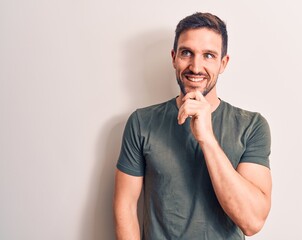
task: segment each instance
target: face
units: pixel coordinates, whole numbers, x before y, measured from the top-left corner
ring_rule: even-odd
[[[205,96],[209,94],[216,96],[216,84],[219,74],[223,72],[227,64],[229,57],[225,56],[221,59],[222,41],[221,35],[220,35],[215,32],[206,28],[201,28],[197,29],[192,29],[182,32],[179,38],[177,50],[175,53],[172,49],[172,58],[177,80],[180,87],[182,97],[187,93],[193,91],[200,91]]]

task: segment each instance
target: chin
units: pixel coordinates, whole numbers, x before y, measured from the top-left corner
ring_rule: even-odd
[[[196,88],[189,87],[185,88],[185,92],[187,92],[185,93],[198,91],[201,92],[202,94],[206,91],[205,90],[201,88]]]

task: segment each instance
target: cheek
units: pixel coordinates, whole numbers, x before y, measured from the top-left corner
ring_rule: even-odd
[[[217,75],[219,75],[221,70],[220,66],[214,65],[216,66],[209,66],[208,69],[209,73],[214,76]]]
[[[178,63],[176,68],[177,72],[181,73],[185,70],[187,69],[187,64],[183,62],[180,62]]]

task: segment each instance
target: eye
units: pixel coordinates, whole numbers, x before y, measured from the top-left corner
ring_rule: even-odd
[[[184,57],[188,57],[192,56],[192,55],[191,51],[187,50],[183,50],[182,52],[181,50],[181,56]]]
[[[210,53],[209,53],[205,53],[205,55],[204,55],[206,59],[212,59],[216,57],[212,54]]]

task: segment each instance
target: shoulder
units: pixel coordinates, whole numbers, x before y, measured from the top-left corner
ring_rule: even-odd
[[[242,108],[234,106],[229,103],[222,101],[223,108],[221,113],[225,116],[223,117],[228,116],[228,118],[233,119],[238,125],[239,123],[250,126],[253,125],[268,125],[267,121],[263,115],[258,112],[257,112],[246,110]]]
[[[137,109],[133,114],[136,115],[137,118],[139,122],[145,123],[145,124],[152,121],[156,121],[156,119],[160,119],[168,115],[174,114],[177,113],[177,108],[175,102],[175,98],[158,104],[157,104],[149,106],[142,108]]]
[[[171,99],[171,100],[145,107],[136,109],[129,117],[126,126],[126,128],[132,127],[141,129],[142,128],[153,126],[157,124],[163,120],[163,119],[167,119],[167,116],[175,114],[177,114],[177,109],[175,101],[175,98]]]
[[[260,139],[266,139],[267,142],[270,142],[270,128],[268,123],[264,116],[258,112],[255,112],[236,107],[226,102],[222,101],[222,106],[220,112],[217,117],[218,124],[222,125],[228,128],[244,137],[245,141],[253,140],[257,141]]]
[[[170,110],[174,107],[175,99],[174,97],[173,99],[160,103],[149,106],[142,108],[138,108],[135,112],[141,116],[149,116],[151,115],[160,113],[164,111]]]

